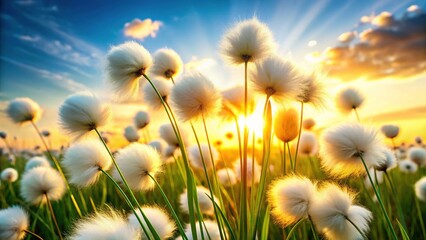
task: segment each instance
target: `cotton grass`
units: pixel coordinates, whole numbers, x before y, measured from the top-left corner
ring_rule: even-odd
[[[1,173],[1,180],[11,183],[17,181],[19,175],[16,169],[12,168],[5,168]]]
[[[126,139],[129,143],[136,142],[138,142],[140,138],[140,137],[137,130],[134,126],[129,126],[124,129],[124,134],[123,134]]]
[[[13,206],[8,208],[0,210],[0,239],[5,240],[19,240],[24,239],[26,235],[26,231],[29,226],[29,218],[27,214],[22,207],[18,206]]]
[[[167,102],[168,101],[172,86],[170,82],[167,82],[163,80],[159,80],[153,79],[151,81],[160,95],[162,99],[163,100],[158,97],[157,93],[154,89],[151,84],[145,84],[143,88],[143,98],[148,107],[154,110],[162,109],[163,105],[163,101]]]
[[[168,80],[170,79],[174,79],[182,73],[183,67],[183,63],[180,57],[173,49],[163,48],[156,51],[154,55],[154,63],[150,71],[153,75],[164,78]]]
[[[426,166],[426,149],[419,147],[412,147],[414,148],[410,148],[408,152],[408,158],[412,161],[414,162],[420,167]]]
[[[176,225],[165,211],[165,210],[157,206],[145,206],[141,209],[150,222],[156,232],[161,239],[168,239],[172,237],[174,232],[176,229]],[[129,224],[134,228],[138,230],[141,234],[141,239],[148,239],[147,235],[146,235],[141,226],[133,212],[128,217]],[[141,214],[137,211],[139,217],[144,225],[145,229],[148,229],[148,226],[145,221]]]
[[[346,88],[337,93],[336,103],[337,107],[340,111],[344,113],[348,113],[355,109],[359,108],[362,104],[364,102],[364,98],[360,93],[359,91],[353,88]]]
[[[200,210],[203,214],[210,215],[214,215],[214,206],[210,197],[211,197],[210,190],[202,186],[197,186],[196,189],[199,204]],[[185,188],[185,190],[179,197],[179,199],[180,207],[184,213],[189,213],[188,199],[187,196],[187,191]],[[217,200],[215,196],[212,197],[217,204]]]
[[[12,100],[11,100],[8,105],[6,111],[6,112],[12,121],[16,123],[20,124],[24,123],[28,121],[35,122],[39,120],[42,112],[40,107],[36,102],[29,98],[16,98]]]
[[[134,124],[137,129],[142,129],[146,127],[150,122],[150,117],[148,113],[149,112],[143,111],[139,111],[135,114],[134,119]]]
[[[426,202],[426,177],[423,177],[417,181],[414,186],[415,190],[415,193],[418,199],[419,198],[421,200]]]
[[[213,146],[211,147],[212,153],[211,155],[210,153],[209,144],[200,144],[200,146],[196,145],[192,146],[188,148],[190,162],[193,167],[199,170],[203,170],[205,165],[207,170],[211,170],[216,164],[215,164],[219,159],[219,155],[217,151]]]
[[[25,171],[27,171],[33,168],[41,166],[44,167],[51,167],[50,162],[43,156],[36,156],[29,159],[25,166]]]

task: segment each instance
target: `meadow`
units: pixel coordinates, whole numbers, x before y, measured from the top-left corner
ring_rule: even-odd
[[[203,72],[182,73],[182,61],[177,53],[170,49],[160,49],[152,55],[140,43],[128,42],[112,47],[106,58],[108,83],[115,91],[112,101],[125,101],[141,95],[151,111],[164,111],[168,122],[154,129],[148,111],[134,112],[134,124],[122,130],[129,144],[119,149],[112,149],[109,144],[115,140],[103,135],[103,128],[116,112],[111,111],[109,103],[88,92],[74,94],[65,99],[58,112],[61,130],[69,137],[70,145],[61,149],[51,149],[48,143],[50,132],[38,130],[37,121],[42,117],[40,105],[28,98],[18,98],[10,101],[6,113],[15,124],[27,124],[34,128],[34,135],[40,142],[40,150],[19,151],[4,128],[0,135],[4,144],[0,160],[1,182],[0,239],[284,239],[426,239],[425,221],[426,209],[426,148],[421,136],[403,144],[395,145],[400,129],[394,125],[386,125],[377,129],[366,124],[358,112],[367,97],[354,88],[343,88],[335,97],[325,94],[327,75],[317,69],[307,72],[287,59],[276,55],[273,34],[266,25],[253,18],[236,24],[222,37],[220,52],[228,63],[244,71],[244,78],[237,87],[220,91]],[[315,119],[303,117],[304,107],[324,108],[328,98],[347,116],[345,121],[323,129],[316,128]],[[250,118],[260,103],[262,121],[256,132]],[[229,122],[233,130],[226,132],[214,125],[213,119]]]

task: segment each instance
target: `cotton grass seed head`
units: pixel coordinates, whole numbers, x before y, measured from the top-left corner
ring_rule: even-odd
[[[0,239],[7,240],[19,240],[24,239],[25,235],[26,235],[25,230],[27,230],[29,226],[29,218],[27,213],[22,207],[18,206],[13,206],[8,208],[0,210]]]
[[[213,156],[210,155],[209,146],[208,144],[200,144],[199,148],[198,145],[194,145],[188,148],[190,162],[193,167],[199,170],[203,170],[204,168],[203,164],[203,160],[204,158],[204,163],[207,170],[211,170],[216,163],[219,159],[219,155],[217,151],[213,146],[211,147],[212,153]]]
[[[363,237],[347,219],[349,219],[360,229],[363,234],[366,234],[369,230],[369,224],[372,219],[372,213],[363,207],[352,204],[356,196],[347,189],[341,188],[334,184],[327,184],[322,187],[318,196],[314,198],[311,204],[311,208],[309,212],[313,222],[316,226],[318,230],[324,233],[327,239],[363,239]]]
[[[261,167],[256,161],[251,158],[247,158],[247,186],[251,188],[252,184],[257,184],[260,180],[261,171]],[[242,167],[239,160],[236,160],[234,165],[234,169],[238,181],[242,182],[242,173],[241,169]]]
[[[300,176],[288,176],[273,182],[268,194],[268,201],[272,207],[271,213],[279,224],[283,227],[294,224],[299,220],[308,216],[309,206],[316,193],[316,186],[308,178]]]
[[[341,90],[337,95],[336,101],[336,105],[339,110],[344,113],[348,113],[355,109],[359,108],[362,104],[364,102],[364,98],[359,91],[353,88],[348,88]]]
[[[90,240],[97,239],[120,240],[124,239],[133,240],[139,240],[141,236],[139,231],[129,224],[127,222],[125,218],[120,213],[113,211],[107,212],[99,212],[94,215],[90,217],[79,220],[75,224],[70,237],[68,238],[71,240]]]
[[[317,138],[314,133],[310,132],[303,132],[300,137],[299,148],[299,153],[303,155],[312,156],[316,154],[317,152],[318,146],[318,142]]]
[[[415,184],[415,192],[417,197],[421,200],[426,202],[426,177],[422,177],[422,178],[418,180]]]
[[[18,124],[21,124],[30,121],[36,122],[40,119],[42,112],[39,105],[36,102],[29,98],[16,98],[12,100],[11,100],[8,105],[6,111],[6,112],[12,121]]]
[[[131,143],[134,142],[138,142],[140,138],[140,137],[137,130],[134,126],[129,126],[124,129],[124,134],[123,134],[127,141]]]
[[[175,85],[172,89],[171,96],[171,100],[178,116],[182,121],[198,120],[204,118],[209,118],[217,116],[220,111],[222,106],[221,95],[212,82],[199,72],[193,72],[190,74],[186,75],[178,82]]]
[[[395,125],[383,125],[381,128],[382,133],[388,138],[392,139],[398,136],[399,132],[399,127]]]
[[[78,93],[68,97],[60,107],[59,111],[60,123],[59,123],[62,128],[72,136],[76,138],[80,138],[86,135],[96,128],[98,128],[106,125],[109,121],[111,113],[108,105],[101,102],[95,95],[87,93]]]
[[[199,205],[200,209],[203,214],[210,215],[214,215],[214,206],[211,199],[210,190],[202,186],[197,186],[196,188]],[[180,202],[180,207],[184,213],[189,213],[187,193],[187,192],[186,188],[185,191],[181,194],[179,198]],[[213,196],[213,198],[216,203],[218,202],[215,196]]]
[[[321,137],[320,152],[322,167],[333,176],[343,178],[352,175],[359,175],[365,173],[365,168],[362,162],[361,157],[363,158],[368,168],[378,166],[384,162],[384,154],[382,150],[384,148],[379,137],[375,129],[361,125],[357,123],[347,123],[332,127],[325,131],[323,133]]]
[[[163,107],[163,105],[162,101],[158,96],[155,90],[150,83],[146,83],[143,88],[143,98],[146,104],[149,107],[154,110],[157,110]],[[158,80],[154,79],[150,82],[155,86],[163,101],[167,102],[169,98],[169,96],[171,92],[172,84],[169,82],[162,80]]]
[[[313,72],[301,74],[300,79],[301,77],[302,90],[299,96],[299,101],[307,104],[311,104],[316,107],[323,107],[325,103],[325,92],[324,77],[321,73],[317,71],[313,71]]]
[[[19,175],[18,174],[17,170],[13,168],[5,168],[1,173],[1,180],[11,183],[16,181],[17,180]]]
[[[419,147],[412,147],[414,148],[410,148],[408,152],[408,158],[412,161],[414,162],[420,167],[426,166],[426,149]]]
[[[160,238],[161,239],[169,239],[174,236],[172,235],[176,229],[176,225],[169,216],[164,209],[157,206],[145,206],[141,208],[143,212],[151,224]],[[138,230],[141,234],[141,239],[148,239],[147,235],[146,235],[141,226],[133,212],[128,217],[129,224],[134,228]],[[145,221],[145,220],[139,210],[135,210],[141,220],[143,224],[145,229],[149,230],[148,226]]]
[[[379,171],[385,172],[389,171],[397,166],[397,161],[392,151],[387,148],[385,148],[383,149],[384,157],[384,161],[379,164],[380,165],[375,166],[375,169]]]
[[[228,168],[224,168],[222,169],[221,169],[216,172],[218,180],[222,186],[231,186],[237,183],[237,180],[235,172],[232,169]]]
[[[135,114],[134,119],[134,123],[136,128],[138,129],[142,129],[146,127],[150,122],[150,117],[148,113],[149,112],[143,111],[139,111]]]
[[[151,73],[159,77],[161,77],[167,79],[174,79],[182,73],[183,67],[183,63],[180,57],[174,50],[166,48],[162,48],[162,49],[157,50],[155,54],[154,55],[154,62],[152,67],[150,70]]]
[[[161,138],[171,146],[176,147],[174,148],[179,147],[179,142],[173,129],[173,126],[169,123],[168,123],[161,125],[159,128],[159,134]],[[180,127],[179,129],[181,134],[184,145],[189,145],[187,129]]]
[[[375,184],[377,183],[380,184],[383,182],[383,173],[382,171],[378,171],[373,168],[372,168],[368,170],[372,179]],[[364,179],[364,181],[366,188],[372,190],[372,186],[370,181],[367,175]]]
[[[123,99],[128,99],[133,97],[136,95],[139,88],[139,80],[143,74],[145,74],[152,64],[152,58],[150,54],[143,46],[138,43],[133,41],[129,41],[117,46],[113,46],[109,52],[107,58],[107,64],[106,68],[108,73],[108,78],[109,82],[112,86],[113,90],[117,93],[117,97]]]
[[[42,204],[46,203],[46,194],[50,201],[55,201],[61,199],[65,192],[65,183],[63,179],[58,171],[52,168],[40,167],[36,167],[26,172],[23,176],[21,181],[21,185],[20,192],[25,201],[35,205]]]
[[[223,36],[220,46],[220,51],[226,60],[233,64],[240,64],[246,62],[253,62],[261,59],[273,53],[276,47],[273,37],[273,35],[269,28],[264,24],[260,22],[255,18],[254,18],[237,23]]]
[[[400,171],[406,173],[412,173],[410,174],[416,173],[418,169],[418,165],[409,159],[404,159],[406,160],[399,161],[398,163]]]
[[[66,150],[62,163],[63,166],[68,173],[70,183],[75,185],[79,187],[86,187],[92,185],[96,183],[101,173],[100,169],[103,169],[105,171],[109,170],[112,164],[111,158],[103,145],[100,141],[88,140],[76,143]]]
[[[42,167],[51,167],[50,162],[43,156],[36,156],[29,159],[25,166],[25,171],[27,171],[33,168],[41,166]]]
[[[116,160],[117,164],[125,178],[130,188],[136,191],[145,191],[153,189],[155,185],[154,181],[148,176],[148,174],[154,177],[160,172],[162,163],[160,155],[154,148],[150,146],[137,143],[133,143],[122,149],[119,150],[116,156]],[[117,169],[114,168],[113,175],[116,180],[120,182],[122,181]]]
[[[201,224],[202,228],[200,230],[200,224],[198,221],[195,223],[196,229],[196,238],[192,233],[192,229],[190,224],[187,224],[185,230],[185,234],[188,238],[189,240],[198,239],[204,239],[201,237],[207,238],[211,240],[220,240],[221,238],[220,231],[216,222],[211,220],[203,220],[203,223]]]
[[[303,87],[299,72],[293,63],[289,62],[278,56],[271,56],[259,62],[256,62],[255,68],[250,71],[250,78],[253,90],[261,94],[273,98],[277,102],[288,101],[295,100],[301,93]]]
[[[277,112],[275,116],[274,123],[274,130],[275,136],[279,139],[284,142],[289,142],[296,138],[298,136],[299,128],[299,115],[297,111],[293,108],[288,108],[281,107]]]

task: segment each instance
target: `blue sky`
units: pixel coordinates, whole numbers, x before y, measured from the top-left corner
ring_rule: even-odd
[[[89,1],[48,1],[26,0],[1,1],[0,68],[0,101],[7,101],[16,97],[26,96],[32,98],[46,108],[53,110],[71,93],[87,89],[96,92],[102,92],[105,88],[104,62],[105,56],[111,46],[130,40],[139,41],[151,52],[163,47],[170,47],[180,54],[184,62],[207,60],[213,66],[209,70],[218,86],[230,84],[229,78],[236,78],[240,76],[224,63],[217,51],[223,33],[236,22],[255,16],[270,27],[279,46],[279,54],[293,59],[299,63],[304,63],[306,54],[338,45],[339,34],[350,31],[361,31],[360,20],[361,16],[373,16],[388,11],[398,17],[402,16],[409,6],[416,5],[426,10],[425,1],[355,0],[346,1],[330,0],[273,1]],[[154,22],[162,22],[155,34],[141,39],[135,39],[124,34],[125,24],[136,19],[150,19]],[[316,40],[315,46],[307,47],[310,40]],[[51,116],[56,113],[46,113]]]

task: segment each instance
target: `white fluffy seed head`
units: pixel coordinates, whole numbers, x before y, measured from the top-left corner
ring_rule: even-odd
[[[193,72],[185,76],[173,86],[171,93],[171,100],[178,116],[184,121],[195,120],[214,117],[220,112],[222,106],[221,95],[212,82],[199,72]]]
[[[170,123],[168,123],[160,126],[159,130],[159,134],[160,136],[168,145],[176,147],[179,147],[179,143],[172,126]],[[179,129],[181,134],[184,145],[188,145],[189,143],[187,131],[185,128],[180,127]]]
[[[250,71],[250,78],[252,85],[254,91],[272,97],[276,102],[289,101],[296,99],[300,95],[303,88],[299,72],[293,63],[289,62],[278,56],[271,56],[260,62],[256,62],[255,68]]]
[[[344,113],[348,113],[352,111],[352,110],[360,107],[364,101],[364,97],[359,93],[359,91],[353,88],[347,88],[342,90],[337,94],[336,103],[337,107],[340,111]]]
[[[25,171],[27,171],[33,168],[41,166],[42,167],[51,167],[50,162],[43,156],[37,156],[30,158],[27,162],[25,166]]]
[[[19,175],[18,174],[17,170],[13,168],[5,168],[1,173],[1,180],[11,183],[16,181],[17,180]]]
[[[161,77],[167,79],[171,79],[171,78],[175,79],[182,73],[183,67],[183,63],[180,57],[174,50],[166,48],[162,48],[162,49],[157,50],[155,54],[154,55],[154,62],[152,67],[150,70],[151,73],[159,77]]]
[[[219,159],[219,155],[216,149],[212,146],[211,147],[213,158],[213,160],[210,154],[209,147],[207,144],[200,144],[200,149],[197,144],[192,146],[188,148],[189,155],[189,159],[192,167],[193,167],[199,170],[203,170],[204,169],[203,164],[203,158],[204,160],[205,166],[207,170],[213,169],[213,165],[216,165],[216,163]]]
[[[418,180],[415,184],[415,192],[417,197],[421,200],[426,202],[426,177],[422,177],[422,178]]]
[[[381,128],[382,133],[388,138],[392,139],[396,137],[399,133],[399,127],[395,125],[383,125]]]
[[[203,220],[203,222],[201,225],[202,227],[200,231],[200,224],[198,221],[195,223],[196,229],[196,238],[192,233],[192,229],[190,224],[187,224],[186,228],[185,229],[185,234],[188,238],[190,240],[196,239],[200,239],[204,236],[205,239],[216,240],[220,240],[221,238],[220,231],[216,222],[211,220]]]
[[[311,132],[303,132],[300,137],[299,148],[299,153],[304,155],[311,156],[315,155],[317,152],[318,146],[318,142],[317,138],[315,134]]]
[[[141,208],[143,212],[153,227],[160,238],[161,239],[169,239],[174,236],[172,235],[176,229],[176,225],[169,216],[164,209],[157,206],[145,206]],[[133,213],[128,216],[129,224],[141,233],[141,239],[148,239],[147,235],[146,235],[141,226],[134,213]],[[141,220],[143,224],[145,229],[149,230],[148,226],[142,215],[137,209],[136,212]]]
[[[418,165],[412,161],[408,159],[406,159],[398,162],[399,168],[401,172],[410,173],[416,173],[418,169]]]
[[[153,189],[155,185],[154,181],[148,176],[148,174],[155,178],[156,175],[161,171],[161,167],[162,163],[160,155],[154,148],[150,146],[137,143],[131,143],[131,144],[117,152],[116,159],[117,164],[120,169],[130,188],[136,191],[145,191]],[[117,169],[114,169],[113,174],[114,178],[119,182],[122,181]]]
[[[364,234],[368,232],[369,228],[369,223],[372,219],[372,213],[363,207],[355,205],[353,203],[355,196],[347,189],[343,189],[336,185],[332,184],[326,184],[317,195],[312,202],[309,213],[318,230],[324,233],[327,239],[362,239],[363,237],[356,229],[346,218],[350,219],[361,231]]]
[[[299,220],[308,216],[309,207],[313,197],[315,197],[316,191],[316,186],[308,178],[300,176],[288,176],[273,182],[268,194],[268,201],[271,205],[271,213],[279,224],[283,227],[296,223]]]
[[[202,213],[208,215],[214,215],[214,206],[211,199],[210,190],[202,186],[198,186],[196,187],[199,206]],[[185,213],[189,213],[189,207],[187,195],[187,191],[185,188],[185,191],[181,194],[179,198],[180,202],[180,206],[181,210]],[[216,203],[218,202],[216,197],[214,195],[213,198]]]
[[[12,100],[11,100],[8,105],[6,111],[6,112],[13,122],[20,124],[30,121],[36,122],[40,119],[42,112],[39,105],[36,102],[29,98],[16,98]]]
[[[261,167],[256,161],[251,158],[247,158],[247,186],[250,187],[254,184],[258,183],[260,180],[261,171]],[[239,160],[236,160],[234,164],[234,170],[236,174],[237,180],[241,182],[242,184],[242,173],[241,169],[242,167]]]
[[[110,169],[112,162],[111,158],[103,145],[100,141],[89,140],[85,140],[74,144],[69,148],[65,152],[62,164],[68,174],[70,183],[75,185],[79,187],[86,187],[95,184],[101,174],[100,168],[106,171]]]
[[[139,80],[143,74],[145,74],[152,64],[152,58],[150,54],[143,46],[138,43],[133,41],[129,41],[117,46],[113,46],[109,52],[107,58],[107,65],[108,79],[114,91],[116,92],[119,99],[128,99],[136,96],[139,88]]]
[[[323,81],[324,77],[322,74],[316,71],[314,71],[309,73],[301,74],[301,78],[302,90],[299,96],[299,101],[300,101],[307,104],[311,104],[316,107],[323,107],[325,104],[325,86]]]
[[[240,64],[246,62],[253,62],[261,59],[273,53],[276,48],[272,33],[266,25],[260,22],[255,17],[238,23],[234,26],[223,36],[220,47],[220,51],[226,60],[233,64]]]
[[[146,83],[143,88],[143,98],[146,103],[149,107],[155,110],[157,110],[163,107],[163,104],[161,100],[158,96],[155,90],[150,83]],[[168,103],[169,96],[171,92],[172,87],[172,83],[163,80],[159,80],[153,79],[151,81],[156,88],[159,93],[164,101]]]
[[[157,139],[159,140],[154,140],[148,143],[148,145],[152,147],[164,158],[166,155],[166,153],[167,143],[161,139]]]
[[[316,124],[315,120],[311,118],[308,118],[304,120],[303,121],[302,125],[305,130],[311,130]]]
[[[0,239],[7,240],[19,240],[24,239],[25,235],[26,235],[25,230],[27,230],[29,226],[29,218],[27,213],[19,206],[13,206],[8,208],[0,210]]]
[[[217,174],[218,180],[223,186],[231,186],[236,184],[237,182],[236,174],[235,173],[232,169],[228,168],[224,168],[219,170],[218,170],[216,174]]]
[[[77,222],[74,227],[71,236],[68,238],[71,240],[88,240],[99,239],[120,240],[124,239],[135,240],[141,239],[140,232],[129,224],[123,216],[117,212],[112,211],[107,213],[103,213],[99,212],[92,216],[88,218],[82,219]]]
[[[426,166],[426,149],[419,147],[412,147],[414,148],[410,148],[408,152],[408,158],[412,161],[414,162],[420,167]]]
[[[138,129],[142,129],[146,127],[150,122],[150,117],[148,113],[149,112],[143,111],[138,111],[134,117],[134,123],[136,128]]]
[[[375,173],[374,167],[373,169],[372,167],[370,170],[369,168],[369,172],[374,184],[379,183],[377,184],[381,184],[383,181],[383,172],[381,171],[377,171],[377,169]],[[370,181],[367,175],[364,179],[364,181],[366,188],[372,190],[372,186]]]
[[[383,146],[376,130],[372,128],[366,127],[357,123],[351,123],[347,124],[341,124],[330,128],[321,135],[320,152],[322,167],[333,176],[343,178],[352,175],[366,174],[365,168],[362,162],[361,157],[363,158],[368,168],[378,166],[384,162]]]
[[[384,159],[385,160],[375,167],[376,170],[385,172],[389,171],[397,166],[397,161],[393,152],[387,148],[384,148],[383,150],[384,156],[383,155]]]
[[[110,109],[108,105],[101,102],[95,95],[87,93],[78,93],[68,97],[60,107],[59,112],[60,122],[60,126],[67,132],[72,136],[76,138],[80,138],[90,133],[93,129],[101,127],[106,125],[109,121],[111,114]]]
[[[137,130],[134,126],[129,126],[124,129],[124,134],[123,134],[127,141],[130,142],[130,143],[139,141],[140,137]]]
[[[23,176],[21,182],[21,187],[20,192],[22,197],[28,202],[35,205],[42,204],[46,202],[46,194],[50,201],[55,201],[61,199],[65,192],[65,183],[63,179],[58,171],[52,168],[40,167],[36,167],[26,172]]]

